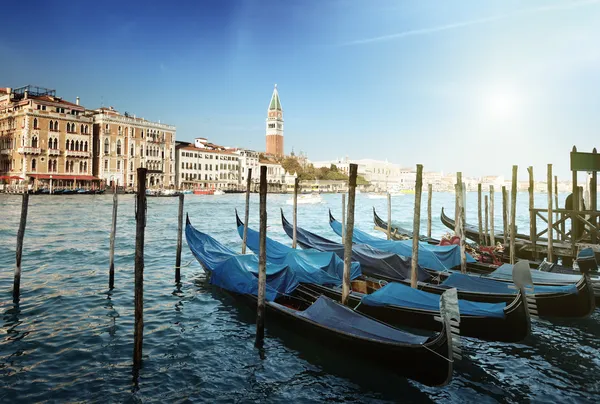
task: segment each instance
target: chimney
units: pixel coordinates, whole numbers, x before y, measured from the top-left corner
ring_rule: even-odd
[[[28,99],[28,90],[25,90],[24,93],[24,99]]]
[[[76,105],[78,105],[79,107],[80,103],[80,97],[77,96],[76,99]]]
[[[12,95],[12,88],[8,87],[7,86],[6,91],[10,97],[11,93]]]

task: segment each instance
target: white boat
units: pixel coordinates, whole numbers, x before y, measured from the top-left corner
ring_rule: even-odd
[[[214,195],[224,195],[225,193],[224,191],[220,190],[215,190],[213,194]]]
[[[300,204],[316,204],[323,203],[323,201],[321,195],[316,193],[312,193],[314,194],[303,194],[298,196],[298,199],[297,203]],[[293,205],[293,197],[292,197],[285,202],[289,205]]]

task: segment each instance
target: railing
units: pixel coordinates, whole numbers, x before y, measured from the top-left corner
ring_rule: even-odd
[[[18,152],[22,154],[39,154],[41,153],[41,149],[36,147],[20,147],[22,148],[18,148]]]
[[[551,226],[553,230],[558,237],[552,237],[564,242],[570,242],[573,256],[576,254],[577,244],[590,240],[595,245],[600,238],[600,211],[561,209],[552,209]],[[538,234],[536,220],[532,220],[530,228],[530,236],[535,250],[536,242],[540,237],[548,232],[547,226]],[[532,208],[530,210],[536,218],[538,217],[548,225],[548,209]],[[567,232],[566,227],[567,220],[571,223],[571,227]],[[575,233],[572,229],[576,229]]]
[[[48,149],[48,154],[49,156],[53,156],[60,155],[60,150],[58,149]]]
[[[65,154],[67,157],[88,157],[90,156],[90,152],[88,151],[80,151],[67,150],[66,149]]]

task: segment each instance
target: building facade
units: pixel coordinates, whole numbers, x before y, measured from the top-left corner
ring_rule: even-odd
[[[0,88],[0,177],[5,183],[25,185],[29,188],[44,188],[52,185],[56,188],[92,187],[96,185],[92,176],[92,163],[91,156],[93,119],[79,103],[79,97],[75,103],[68,102],[57,96],[55,90],[31,86],[16,88]]]
[[[120,113],[111,107],[105,107],[90,112],[93,118],[93,174],[107,185],[114,185],[127,188],[135,188],[137,181],[137,168],[144,167],[148,169],[146,188],[172,188],[176,187],[175,170],[175,146],[176,130],[175,126],[154,122]]]
[[[196,138],[194,144],[187,142],[177,142],[176,151],[176,184],[178,189],[237,189],[240,184],[240,167],[239,156],[234,150],[207,142],[207,138]]]
[[[266,153],[275,156],[280,157],[284,157],[284,139],[283,135],[284,131],[284,127],[283,112],[276,84],[271,99],[268,110],[266,122]]]
[[[239,176],[240,180],[238,185],[242,188],[245,189],[247,181],[248,175],[249,170],[252,169],[252,177],[255,181],[260,176],[259,165],[259,153],[255,151],[246,149],[236,149],[234,153],[238,155],[240,171]]]

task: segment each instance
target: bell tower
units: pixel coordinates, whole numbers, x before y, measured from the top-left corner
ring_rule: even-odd
[[[275,85],[268,110],[268,116],[266,120],[266,153],[281,157],[284,155],[284,149],[283,136],[284,126],[283,113],[277,88],[277,83]]]

